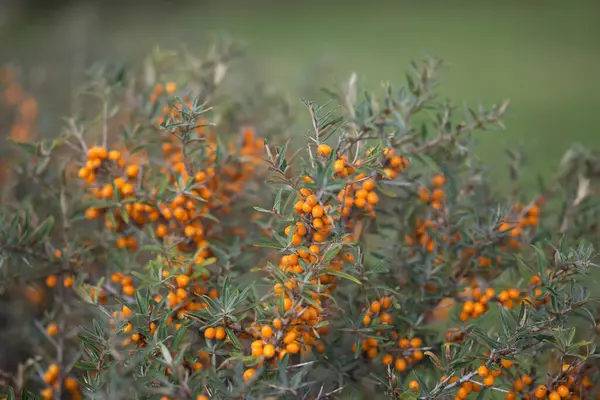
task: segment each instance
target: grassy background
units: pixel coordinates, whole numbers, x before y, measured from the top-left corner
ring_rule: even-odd
[[[600,26],[596,23],[600,12],[600,2],[551,0],[543,2],[504,1],[500,2],[464,1],[321,1],[307,0],[300,2],[258,0],[254,1],[102,2],[71,1],[60,7],[41,2],[30,10],[19,10],[16,0],[0,26],[1,61],[14,61],[25,67],[42,104],[42,124],[50,133],[59,127],[59,116],[69,111],[69,91],[81,77],[85,66],[96,60],[132,61],[158,43],[168,46],[187,45],[190,49],[201,48],[206,32],[225,31],[246,44],[248,57],[244,64],[288,93],[290,98],[298,104],[301,96],[313,96],[314,83],[329,85],[344,81],[355,70],[372,89],[383,80],[402,83],[410,61],[421,58],[427,53],[443,57],[449,66],[442,76],[441,92],[459,104],[475,106],[480,102],[486,105],[509,97],[513,102],[512,112],[506,121],[508,130],[502,133],[482,133],[479,143],[479,154],[491,164],[500,180],[506,177],[504,148],[519,146],[527,153],[529,165],[527,176],[531,183],[537,171],[547,176],[565,148],[575,140],[590,146],[600,145],[596,113],[600,106],[600,81],[595,74],[600,68]]]

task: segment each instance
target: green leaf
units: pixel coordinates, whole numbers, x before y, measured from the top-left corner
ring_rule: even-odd
[[[258,212],[265,213],[273,214],[273,212],[272,210],[268,210],[257,206],[254,206],[253,209]]]
[[[337,276],[344,279],[349,280],[359,285],[363,284],[355,277],[349,274],[342,271],[334,270],[327,270],[326,272],[327,274]]]
[[[324,257],[324,262],[327,263],[331,261],[339,252],[343,246],[343,244],[339,243],[334,243],[329,249],[326,253]]]

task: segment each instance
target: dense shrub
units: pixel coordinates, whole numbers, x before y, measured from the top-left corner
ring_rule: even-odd
[[[440,60],[428,59],[414,67],[400,90],[386,84],[378,95],[363,91],[354,75],[324,106],[306,100],[305,132],[296,129],[290,137],[285,105],[273,95],[223,85],[236,49],[223,44],[201,60],[184,53],[153,53],[139,69],[95,68],[80,95],[81,114],[66,120],[64,131],[33,143],[23,130],[14,129],[12,143],[24,153],[6,180],[0,219],[0,255],[4,309],[27,299],[26,318],[7,313],[2,318],[25,333],[19,343],[28,353],[12,355],[1,375],[8,398],[78,399],[335,398],[514,398],[585,399],[595,395],[594,377],[598,376],[595,322],[597,307],[590,296],[594,249],[598,240],[595,157],[585,149],[573,147],[561,162],[556,178],[538,191],[521,187],[519,156],[511,152],[511,185],[498,185],[472,150],[471,137],[501,124],[509,103],[487,108],[461,110],[435,95]],[[26,97],[8,72],[4,76],[4,98],[17,107]],[[23,118],[36,119],[32,113],[32,103],[19,109]]]

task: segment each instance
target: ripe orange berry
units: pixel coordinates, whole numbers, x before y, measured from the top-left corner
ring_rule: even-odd
[[[413,380],[409,382],[409,389],[415,392],[419,391],[420,387],[420,386],[418,382],[419,381]]]
[[[407,364],[405,360],[401,358],[397,358],[395,362],[395,369],[400,372],[402,372],[406,370],[407,366]]]
[[[378,204],[379,200],[378,195],[374,192],[369,192],[369,193],[367,197],[367,202],[372,205],[374,205]]]
[[[546,386],[542,385],[540,385],[536,388],[535,393],[535,397],[539,399],[541,399],[545,398],[547,393],[547,389]]]
[[[457,392],[456,396],[460,399],[466,399],[469,394],[466,389],[467,388],[461,387]]]
[[[46,388],[42,390],[41,390],[40,394],[43,399],[46,400],[52,400],[53,396],[53,390],[50,388]]]
[[[126,171],[125,172],[127,176],[131,179],[136,178],[139,172],[139,166],[134,164],[133,164],[126,167]]]
[[[55,287],[57,283],[57,279],[56,275],[49,275],[46,279],[46,285],[50,288],[51,288]]]
[[[257,358],[262,356],[263,354],[263,347],[261,347],[255,346],[251,348],[251,353],[253,357]]]
[[[511,391],[508,391],[505,396],[505,399],[508,400],[514,400],[516,399],[516,395],[515,392]]]
[[[422,345],[422,339],[418,338],[419,337],[415,337],[410,340],[410,344],[412,348],[420,348]]]
[[[311,213],[314,218],[321,218],[324,214],[324,208],[320,205],[317,204],[312,208]]]
[[[318,153],[325,156],[330,154],[331,152],[331,147],[325,144],[322,144],[318,146]]]
[[[196,228],[193,226],[189,225],[187,226],[186,226],[184,230],[185,236],[190,237],[192,237],[196,235]]]
[[[63,286],[66,288],[70,288],[72,286],[73,282],[73,277],[69,276],[65,278],[63,282]]]
[[[548,399],[551,400],[560,400],[561,396],[556,392],[552,392],[548,395]]]
[[[436,175],[432,178],[432,182],[433,186],[438,187],[440,187],[444,185],[446,181],[446,178],[443,176],[445,175],[438,174],[440,175]]]
[[[514,363],[512,361],[504,359],[501,360],[501,364],[504,368],[508,369],[512,367]]]
[[[286,346],[286,350],[288,353],[295,354],[299,352],[300,350],[300,344],[297,342],[292,342]]]
[[[168,229],[166,225],[164,224],[159,224],[156,229],[156,235],[160,238],[161,238],[167,235],[168,231]]]
[[[168,95],[170,95],[174,93],[176,91],[177,85],[175,82],[167,82],[165,85],[165,90]]]
[[[184,287],[188,286],[188,285],[190,281],[190,277],[186,275],[182,274],[183,275],[178,275],[176,279],[177,283],[180,288],[184,288]]]
[[[243,375],[243,380],[246,382],[250,380],[255,375],[256,371],[255,369],[251,368],[245,371]]]
[[[122,186],[121,191],[124,196],[128,196],[132,194],[133,194],[134,190],[132,185],[128,183],[127,183]]]
[[[384,354],[382,358],[382,363],[385,365],[391,365],[393,361],[393,356],[389,354]]]
[[[516,379],[513,385],[515,391],[520,392],[522,392],[524,388],[524,384],[522,380],[520,379]]]
[[[273,331],[271,327],[267,325],[266,325],[261,328],[261,335],[266,339],[270,338],[272,336],[273,332]]]
[[[375,183],[373,179],[369,178],[364,181],[362,185],[362,188],[367,191],[372,191],[375,187]]]
[[[527,375],[523,375],[521,378],[524,384],[526,385],[530,385],[532,383],[532,379],[531,377]]]
[[[214,339],[216,335],[216,331],[215,328],[211,327],[210,327],[206,329],[204,333],[204,337],[209,340],[210,340]]]
[[[284,301],[284,310],[286,311],[290,310],[292,306],[292,302],[289,298],[285,298]]]
[[[568,387],[564,385],[560,385],[556,390],[560,397],[564,398],[569,396],[569,389]]]
[[[77,380],[71,377],[67,377],[64,382],[65,388],[66,388],[71,391],[77,390],[79,387]]]
[[[477,371],[477,372],[479,376],[484,377],[488,376],[489,372],[488,368],[485,366],[480,366]]]
[[[135,287],[132,285],[125,285],[127,286],[123,286],[122,290],[123,294],[127,295],[128,296],[133,296],[135,293]]]
[[[371,311],[376,314],[380,312],[381,310],[381,305],[379,301],[373,301],[371,304]]]
[[[204,395],[197,395],[196,400],[209,400],[209,397]]]
[[[335,161],[334,166],[334,171],[337,173],[341,173],[345,168],[345,164],[341,159],[340,161],[339,159]]]
[[[483,381],[484,385],[488,386],[492,386],[494,384],[495,380],[495,378],[491,375],[489,375],[483,379]]]
[[[218,327],[217,329],[216,327],[215,338],[220,341],[226,338],[226,332],[225,328],[221,327]]]
[[[51,323],[47,326],[46,331],[49,336],[55,336],[58,332],[58,327],[56,323]]]
[[[268,344],[264,346],[263,350],[263,354],[266,359],[270,359],[270,358],[274,357],[275,353],[275,348],[272,344]]]

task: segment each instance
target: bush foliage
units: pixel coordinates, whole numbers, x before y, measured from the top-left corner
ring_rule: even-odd
[[[0,212],[0,269],[5,310],[25,300],[27,317],[6,313],[4,320],[27,334],[19,339],[24,352],[3,362],[0,376],[7,398],[80,399],[177,399],[266,398],[315,399],[343,398],[470,399],[591,399],[596,393],[594,378],[598,376],[595,322],[598,308],[593,298],[594,245],[598,242],[597,162],[594,152],[574,146],[560,162],[555,178],[536,189],[520,186],[521,154],[510,151],[510,185],[498,185],[473,151],[473,138],[502,125],[509,104],[463,110],[435,95],[440,61],[432,58],[413,65],[403,88],[384,85],[378,94],[363,90],[354,74],[340,89],[328,91],[331,100],[323,106],[307,100],[300,130],[290,123],[289,107],[278,96],[242,81],[242,87],[227,84],[230,66],[239,50],[228,43],[219,43],[201,60],[187,53],[153,52],[139,68],[94,68],[78,95],[78,115],[66,119],[63,132],[33,141],[37,102],[21,88],[12,69],[3,73],[3,100],[16,114],[5,113],[4,128],[12,124],[12,145],[23,153],[12,158],[11,173],[3,173],[4,197]]]

